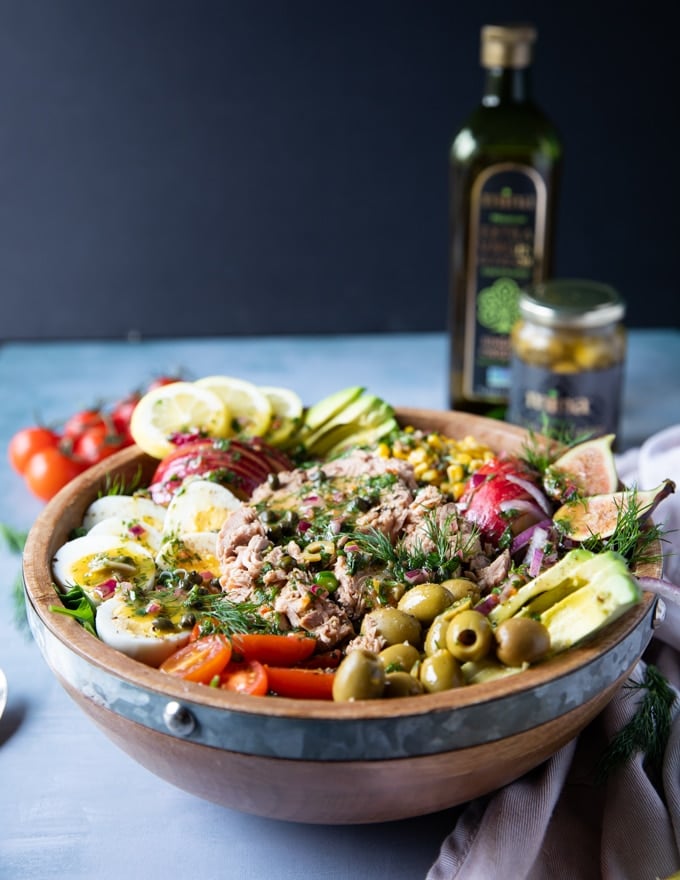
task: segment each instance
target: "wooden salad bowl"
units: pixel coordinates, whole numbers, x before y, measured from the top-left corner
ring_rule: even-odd
[[[515,676],[440,693],[406,698],[345,703],[253,697],[182,681],[131,659],[96,639],[71,618],[49,610],[57,602],[51,570],[51,559],[104,485],[107,475],[150,478],[157,462],[133,447],[116,454],[77,478],[47,504],[28,536],[23,562],[29,622],[44,658],[68,694],[114,743],[154,774],[199,797],[244,812],[290,821],[330,824],[369,823],[403,819],[448,808],[493,791],[536,767],[580,732],[603,709],[634,668],[652,636],[656,598],[647,592],[640,603],[604,630],[580,646]],[[457,439],[470,434],[497,451],[518,452],[528,437],[521,428],[468,414],[412,409],[397,410],[400,424],[440,431]]]

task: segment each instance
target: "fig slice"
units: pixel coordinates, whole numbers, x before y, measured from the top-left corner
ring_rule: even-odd
[[[572,541],[581,542],[595,536],[602,539],[610,537],[615,531],[621,516],[635,504],[638,520],[642,520],[651,514],[660,502],[675,491],[675,484],[671,479],[666,479],[654,489],[644,491],[626,490],[613,493],[595,495],[566,502],[553,514],[553,521],[558,529]]]
[[[546,494],[557,500],[565,500],[573,496],[614,494],[620,486],[612,446],[615,438],[615,434],[607,434],[578,444],[569,449],[553,462],[546,470],[543,476],[543,486]]]

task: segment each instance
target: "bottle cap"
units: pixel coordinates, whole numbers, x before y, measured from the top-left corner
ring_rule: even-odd
[[[532,63],[532,46],[538,36],[536,30],[532,25],[522,24],[515,25],[485,25],[481,31],[481,65],[486,68],[500,67],[511,68],[526,68]]]
[[[518,305],[520,313],[523,317],[537,324],[550,327],[579,328],[594,328],[617,322],[624,317],[625,305],[618,292],[610,285],[583,279],[555,279],[528,288],[520,294]]]

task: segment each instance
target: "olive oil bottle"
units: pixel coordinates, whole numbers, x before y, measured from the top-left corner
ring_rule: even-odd
[[[530,76],[536,29],[527,25],[486,25],[481,30],[481,64],[486,72],[483,99],[454,137],[450,152],[450,263],[449,327],[450,347],[450,407],[486,415],[504,416],[510,380],[510,330],[518,316],[518,295],[525,286],[543,281],[550,276],[562,142],[552,123],[531,98]]]

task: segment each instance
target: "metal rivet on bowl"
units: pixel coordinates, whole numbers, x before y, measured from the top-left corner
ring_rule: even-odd
[[[193,730],[195,726],[195,719],[189,710],[176,701],[171,701],[165,707],[163,714],[163,719],[170,732],[179,736],[188,736]]]
[[[652,623],[652,628],[655,629],[659,627],[664,621],[666,617],[666,606],[662,598],[657,598],[657,602],[655,608]]]

